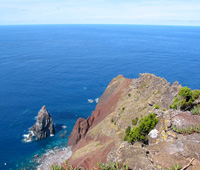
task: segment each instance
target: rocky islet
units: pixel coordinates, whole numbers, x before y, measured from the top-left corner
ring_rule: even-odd
[[[32,139],[33,135],[36,139],[37,140],[43,139],[49,136],[53,136],[55,133],[55,129],[54,124],[52,118],[48,112],[45,105],[40,109],[40,111],[38,113],[37,119],[35,124],[30,128],[30,132],[28,136],[26,137],[25,141],[29,141]]]

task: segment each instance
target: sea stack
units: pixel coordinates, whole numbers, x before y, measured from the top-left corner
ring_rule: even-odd
[[[36,137],[36,141],[37,140],[43,139],[51,135],[54,135],[55,134],[55,130],[54,125],[52,118],[48,112],[45,105],[40,109],[40,111],[38,113],[37,120],[35,124],[30,128],[31,133]]]

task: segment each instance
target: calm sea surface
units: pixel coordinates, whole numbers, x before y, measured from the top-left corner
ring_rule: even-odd
[[[148,72],[164,78],[171,82],[178,80],[184,86],[186,85],[193,89],[200,88],[200,27],[153,26],[115,25],[37,25],[33,26],[0,26],[0,169],[19,169],[23,167],[30,167],[34,166],[34,155],[43,153],[57,146],[66,147],[67,143],[68,137],[78,117],[87,118],[95,108],[96,104],[95,102],[91,104],[86,100],[99,98],[104,91],[110,81],[120,73],[129,78],[137,78],[140,73]],[[46,105],[56,125],[56,135],[40,141],[35,141],[28,143],[23,142],[23,135],[28,133],[28,128],[34,124],[38,112],[42,105]],[[64,133],[63,125],[66,125],[68,133],[63,139],[59,136]]]

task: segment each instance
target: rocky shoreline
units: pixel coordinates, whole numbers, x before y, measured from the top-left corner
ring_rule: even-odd
[[[64,161],[68,159],[69,159],[69,158],[72,154],[72,152],[71,147],[66,147],[68,148],[57,149],[51,150],[48,152],[42,155],[36,159],[36,162],[39,164],[41,164],[35,168],[38,170],[45,170],[49,169],[49,165],[52,165],[56,163],[60,165]]]

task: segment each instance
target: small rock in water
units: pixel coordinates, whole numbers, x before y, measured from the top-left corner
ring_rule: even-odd
[[[88,99],[89,104],[90,103],[92,103],[95,102],[91,99]]]
[[[64,134],[61,134],[60,137],[63,138],[64,136]]]
[[[34,155],[35,158],[38,158],[38,155]]]
[[[7,164],[8,163],[4,163],[5,167]]]

